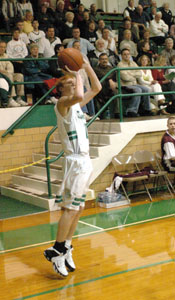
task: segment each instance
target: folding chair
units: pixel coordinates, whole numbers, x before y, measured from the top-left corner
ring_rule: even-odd
[[[166,178],[167,172],[158,168],[157,162],[154,155],[150,151],[144,150],[139,150],[141,151],[137,151],[133,154],[133,158],[135,162],[138,171],[144,170],[143,169],[143,167],[149,167],[151,172],[152,169],[153,171],[153,173],[150,172],[149,177],[149,178],[154,180],[153,186],[157,193],[159,179],[162,178],[170,194],[171,194],[172,197],[173,195],[169,186],[169,182],[167,180],[167,176]]]
[[[133,173],[133,172],[129,174],[132,174],[131,177],[122,177],[123,179],[121,183],[121,187],[128,201],[130,201],[129,195],[134,195],[143,193],[147,193],[147,194],[149,198],[151,202],[152,200],[152,198],[146,185],[145,180],[149,179],[147,175],[143,175],[141,176],[136,173]],[[128,155],[124,154],[125,155],[117,155],[112,158],[112,163],[115,169],[115,171],[123,176],[126,175],[128,175],[128,169],[132,167],[132,165],[134,166],[133,171],[135,171],[135,162],[133,159],[132,155]],[[136,183],[140,181],[143,185],[144,186],[144,190],[139,191],[135,191],[134,192]],[[133,183],[133,191],[130,193],[128,192],[126,187],[124,185],[128,183]],[[122,171],[120,170],[121,168],[122,165]]]
[[[162,158],[160,149],[159,151],[157,151],[155,155],[157,163],[157,165],[160,171],[164,171],[165,173],[165,175],[167,182],[171,189],[174,194],[175,192],[175,190],[169,178],[168,173],[168,172],[164,170],[161,162]]]

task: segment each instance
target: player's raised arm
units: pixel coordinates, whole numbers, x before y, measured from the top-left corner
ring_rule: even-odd
[[[99,80],[94,71],[89,63],[85,61],[82,67],[83,68],[84,68],[90,80],[91,88],[84,94],[84,98],[82,102],[80,104],[82,108],[85,104],[86,104],[95,96],[99,93],[102,88],[101,84]]]

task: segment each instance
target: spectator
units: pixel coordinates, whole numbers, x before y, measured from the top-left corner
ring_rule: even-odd
[[[161,11],[162,15],[162,19],[168,26],[169,28],[169,30],[172,24],[173,18],[172,12],[169,8],[169,3],[167,2],[163,4],[162,7],[159,8],[160,12]]]
[[[47,61],[43,60],[38,60],[40,61],[34,60],[25,60],[24,63],[24,78],[26,82],[29,81],[44,81],[44,80],[52,78],[52,77],[49,73],[49,66]],[[36,98],[35,97],[34,101],[35,103],[37,98],[42,96],[47,92],[47,88],[45,87],[44,83],[38,84],[32,83],[25,86],[28,88],[34,90],[34,94]],[[36,59],[39,58],[38,45],[36,44],[31,44],[30,47],[30,54],[25,58],[32,58]],[[53,103],[49,96],[47,96],[44,101],[45,101],[45,104]]]
[[[170,28],[169,37],[170,37],[174,40],[172,41],[175,41],[175,24],[172,24]]]
[[[85,34],[85,38],[92,44],[95,45],[96,40],[98,39],[97,37],[96,30],[95,23],[93,20],[89,22],[88,30],[87,30]]]
[[[157,11],[156,7],[152,7],[151,10],[150,15],[149,13],[150,21],[154,19],[155,19],[155,14],[156,16]]]
[[[24,31],[24,24],[23,20],[19,20],[16,24],[16,28],[18,28],[20,33],[20,38],[26,45],[26,46],[30,43],[29,39],[27,35]]]
[[[144,86],[148,87],[150,93],[161,93],[162,91],[161,85],[155,80],[153,79],[151,70],[149,69],[144,69],[142,70],[141,71],[141,75],[139,79],[139,83]],[[153,109],[154,109],[158,112],[160,106],[165,104],[165,98],[163,94],[159,94],[161,95],[153,95],[154,100],[151,100],[152,108]],[[151,66],[150,65],[150,61],[148,57],[149,56],[143,55],[139,58],[138,63],[139,65],[143,67]],[[164,108],[160,110],[160,112],[161,114],[166,115],[168,114]]]
[[[175,73],[175,55],[172,55],[169,60],[170,62],[170,66],[174,66],[174,68],[168,69],[167,69],[165,73],[168,74],[169,74],[173,72]],[[175,76],[172,80],[173,83],[175,83]]]
[[[141,40],[143,41],[140,41],[138,49],[138,53],[137,60],[142,56],[144,55],[145,57],[145,55],[149,58],[150,64],[151,65],[153,65],[154,61],[153,58],[153,54],[151,50],[150,51],[150,46],[148,41]]]
[[[29,11],[27,11],[25,15],[24,22],[24,26],[23,31],[27,34],[28,34],[33,31],[32,20],[33,22],[33,16],[31,12]]]
[[[151,6],[151,0],[139,0],[138,4],[142,6],[144,10],[145,10]]]
[[[126,17],[128,20],[132,20],[132,18],[136,9],[134,4],[134,0],[129,0],[128,3],[128,5],[125,9],[123,13],[125,19]]]
[[[62,76],[63,74],[63,73],[59,65],[58,60],[58,59],[56,60],[49,60],[49,75],[50,73],[53,77],[58,78]],[[58,58],[59,53],[64,50],[64,48],[63,44],[56,44],[54,48],[55,54],[51,57],[54,58]]]
[[[145,95],[146,96],[141,96],[137,95],[139,96],[132,96],[128,101],[127,99],[126,115],[129,117],[135,117],[139,116],[138,112],[143,115],[153,115],[153,114],[150,107],[150,97]],[[139,79],[141,75],[141,71],[136,69],[137,70],[121,70],[120,73],[121,82],[121,86],[129,87],[130,91],[131,89],[133,93],[148,93],[149,89],[146,87],[139,84],[138,83],[138,79]],[[127,49],[123,49],[121,52],[122,60],[118,65],[119,68],[125,68],[138,67],[138,65],[134,62],[130,60],[130,51]]]
[[[144,10],[143,12],[143,7],[140,5],[138,5],[135,10],[131,20],[132,20],[132,24],[137,25],[139,29],[139,36],[142,37],[143,35],[144,30],[148,27],[149,27],[149,25],[150,19],[148,15]]]
[[[166,57],[166,64],[169,65],[170,65],[170,60],[171,56],[175,55],[175,50],[173,49],[174,43],[173,39],[171,38],[167,38],[165,41],[165,49],[161,51],[161,55],[165,57]]]
[[[102,32],[104,28],[108,28],[110,32],[110,36],[114,38],[114,33],[113,35],[112,30],[110,26],[106,26],[104,20],[103,19],[99,19],[98,21],[98,25],[96,33],[99,40],[100,39],[102,38]]]
[[[123,34],[124,39],[121,41],[120,46],[120,50],[122,49],[124,44],[127,45],[131,46],[130,47],[130,52],[131,56],[135,57],[135,59],[138,54],[137,49],[137,48],[136,44],[131,40],[131,31],[129,30],[125,30]]]
[[[146,29],[143,34],[143,41],[148,42],[150,47],[150,51],[154,54],[152,55],[154,59],[156,59],[158,55],[157,52],[158,54],[158,48],[154,41],[151,39],[150,38],[150,33],[149,29]],[[140,47],[139,43],[140,44],[142,40],[138,43],[138,50]]]
[[[30,11],[33,16],[33,10],[31,2],[28,0],[19,0],[18,7],[19,5],[20,14],[22,19],[24,19],[26,15],[26,12],[29,11]]]
[[[116,53],[117,55],[116,43],[114,38],[112,37],[110,37],[110,32],[108,28],[104,28],[102,31],[102,39],[104,40],[105,44],[105,49],[109,49]]]
[[[54,23],[56,27],[60,28],[64,23],[65,21],[65,13],[66,13],[64,1],[60,0],[59,0],[56,5],[55,16],[55,23]],[[60,35],[62,32],[63,31],[60,31]]]
[[[0,73],[0,107],[3,108],[7,108],[8,106],[8,97],[11,85],[11,84],[6,76]]]
[[[66,21],[63,26],[62,34],[61,39],[63,40],[63,44],[65,45],[69,42],[72,37],[72,32],[74,24],[73,23],[74,17],[74,13],[69,11],[67,13],[66,11],[65,17]]]
[[[61,42],[60,38],[56,37],[55,36],[55,31],[54,27],[50,26],[49,26],[46,32],[46,37],[41,38],[38,44],[39,48],[39,53],[43,55],[45,57],[51,57],[55,54],[54,49],[55,45],[57,44],[61,44]]]
[[[125,30],[131,30],[131,40],[135,43],[137,44],[138,42],[137,33],[135,29],[137,27],[133,27],[131,24],[131,21],[127,19],[125,19],[123,23],[123,26],[119,28],[118,43],[118,47],[119,47],[122,40],[124,39],[123,34]]]
[[[83,20],[78,22],[77,27],[80,29],[81,35],[84,39],[85,38],[86,30],[87,32],[90,20],[89,12],[88,11],[84,11],[83,16]]]
[[[83,21],[84,20],[84,16],[85,8],[83,4],[81,2],[78,6],[77,13],[76,11],[75,17],[75,21],[74,22],[75,26],[78,26],[79,28],[78,23]]]
[[[95,49],[93,45],[87,40],[83,38],[80,37],[80,29],[76,27],[74,28],[73,29],[73,33],[72,31],[73,36],[72,40],[68,43],[67,47],[70,48],[73,46],[74,41],[78,41],[80,42],[81,50],[82,53],[87,55],[89,51],[93,50]]]
[[[97,11],[96,3],[95,5],[94,3],[90,5],[90,11],[89,16],[90,14],[90,19],[94,21],[97,26],[98,21],[101,17],[99,13]]]
[[[174,82],[167,79],[166,80],[165,73],[165,69],[161,69],[157,68],[152,70],[153,79],[157,81],[161,86],[163,91],[166,92],[175,91],[175,84]],[[172,95],[167,96],[167,99],[172,102],[172,105],[169,105],[167,108],[167,112],[174,113],[175,111],[175,94],[170,94]],[[161,55],[160,54],[154,64],[154,66],[160,67],[164,66],[163,67],[167,65],[166,62],[166,57],[165,57]]]
[[[24,97],[24,85],[21,84],[17,85],[16,86],[16,92],[13,84],[9,95],[8,106],[8,107],[12,107],[27,106],[27,103],[20,97]],[[20,73],[14,73],[14,69],[13,64],[9,61],[0,61],[0,73],[5,75],[6,77],[10,79],[11,82],[24,82],[24,78],[22,74]],[[6,43],[3,41],[1,41],[0,44],[0,59],[4,59],[8,58],[8,55],[4,52],[6,52]],[[16,101],[12,98],[15,97],[16,97],[17,95],[17,99]]]
[[[20,13],[18,5],[16,0],[3,0],[2,3],[2,12],[3,20],[5,28],[6,31],[9,32],[11,31],[11,27],[12,29],[15,25],[20,16]]]
[[[168,130],[166,132],[163,136],[161,142],[162,160],[162,164],[165,170],[169,172],[170,173],[174,173],[175,171],[175,117],[173,116],[172,116],[168,118],[167,123]]]
[[[40,40],[45,37],[45,35],[44,31],[40,30],[39,29],[39,24],[38,20],[35,19],[32,21],[33,31],[29,33],[28,37],[30,41],[30,42],[35,43],[38,45]]]
[[[44,31],[45,33],[47,29],[50,26],[54,26],[57,21],[57,20],[54,15],[54,12],[53,11],[49,11],[48,7],[44,4],[43,5],[42,3],[41,8],[36,15],[36,19],[38,20],[40,26],[40,30]],[[58,34],[59,36],[59,31]],[[33,31],[32,29],[31,31]]]
[[[7,43],[7,53],[8,57],[13,58],[19,58],[19,61],[13,61],[14,69],[15,73],[23,73],[23,61],[20,61],[20,58],[24,58],[28,55],[28,51],[26,46],[24,42],[20,39],[20,33],[18,28],[14,28],[12,35],[12,40]]]
[[[89,60],[91,65],[93,68],[97,66],[99,61],[99,56],[103,53],[107,54],[110,67],[111,66],[115,68],[119,61],[119,57],[113,51],[109,49],[105,49],[105,43],[103,39],[98,39],[95,44],[96,48],[96,49],[89,52],[88,55]]]
[[[70,10],[73,10],[73,7],[70,0],[64,0],[65,5],[65,9],[66,11],[68,10],[72,11]]]
[[[163,44],[168,33],[168,25],[160,18],[162,18],[162,14],[161,12],[157,12],[154,19],[150,22],[150,36],[153,41],[158,45],[162,45]]]
[[[147,8],[146,11],[149,16],[153,8],[155,8],[157,13],[159,10],[159,8],[157,8],[157,2],[153,0],[151,0],[151,4],[150,7]]]

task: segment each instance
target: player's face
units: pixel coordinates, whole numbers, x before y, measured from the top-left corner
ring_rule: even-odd
[[[168,129],[170,134],[174,135],[175,133],[175,117],[174,119],[170,119],[167,124]]]

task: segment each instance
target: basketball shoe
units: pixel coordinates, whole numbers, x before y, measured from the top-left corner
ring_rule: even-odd
[[[65,264],[69,271],[71,272],[75,271],[76,268],[72,257],[72,253],[73,249],[72,244],[68,249],[65,255]]]
[[[65,262],[66,254],[58,252],[55,248],[51,247],[44,251],[44,255],[47,260],[51,262],[52,262],[53,268],[55,272],[65,277],[68,275],[68,272],[66,268]]]

